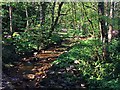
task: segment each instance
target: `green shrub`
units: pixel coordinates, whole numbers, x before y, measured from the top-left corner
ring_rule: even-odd
[[[74,45],[72,49],[71,49],[67,52],[61,55],[53,64],[60,68],[65,68],[71,65],[74,65],[80,73],[79,73],[82,77],[87,83],[90,90],[97,89],[104,90],[102,89],[115,90],[119,90],[120,88],[120,70],[119,72],[120,66],[120,54],[118,54],[118,50],[116,55],[116,51],[119,44],[119,42],[117,41],[112,41],[112,43],[109,47],[111,53],[109,54],[114,56],[110,57],[113,59],[111,63],[105,62],[107,61],[102,60],[101,56],[102,54],[102,45],[98,40],[92,39],[93,40],[80,41],[80,44],[78,44]],[[96,54],[96,51],[98,51],[97,54],[99,58],[95,59],[94,58]]]
[[[53,34],[50,38],[50,43],[57,44],[62,42],[62,38],[57,34]]]

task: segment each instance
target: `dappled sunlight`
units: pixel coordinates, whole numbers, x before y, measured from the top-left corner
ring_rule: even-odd
[[[2,86],[0,89],[5,90],[34,90],[38,89],[42,90],[51,89],[63,89],[67,90],[71,89],[84,90],[96,90],[98,89],[103,90],[107,88],[109,90],[120,90],[120,26],[120,16],[119,18],[120,13],[119,10],[120,2],[114,2],[111,0],[111,2],[79,2],[75,3],[73,2],[69,3],[61,2],[39,2],[41,3],[35,2],[21,2],[1,3],[2,11],[1,9],[2,23],[2,34],[0,37],[2,37],[2,71],[3,69],[2,76]]]
[[[51,47],[49,49],[42,51],[38,53],[34,56],[27,58],[25,58],[21,59],[21,62],[16,62],[13,64],[6,64],[7,71],[7,75],[8,75],[10,79],[9,81],[12,87],[19,89],[17,88],[37,88],[41,89],[52,88],[62,88],[67,89],[74,88],[85,89],[90,88],[101,87],[102,84],[104,89],[106,87],[109,85],[113,85],[112,81],[116,83],[116,87],[117,87],[119,83],[118,83],[117,79],[119,76],[119,70],[118,70],[120,66],[119,64],[119,58],[117,57],[115,58],[118,59],[118,60],[114,60],[117,62],[109,63],[106,62],[101,60],[101,56],[99,56],[100,52],[95,53],[97,49],[92,40],[87,40],[86,42],[82,41],[72,46],[68,50],[68,47],[59,46]],[[116,76],[116,80],[114,79]],[[22,86],[17,86],[20,85]],[[111,81],[110,79],[111,77]]]
[[[22,88],[31,87],[30,85],[32,84],[32,88],[37,88],[39,85],[40,87],[39,82],[44,78],[49,78],[49,75],[47,75],[47,72],[50,72],[50,73],[54,72],[57,73],[56,71],[52,71],[52,72],[49,69],[52,67],[51,61],[52,62],[67,50],[67,47],[60,46],[57,46],[53,47],[48,48],[50,49],[44,50],[43,50],[35,55],[33,58],[33,56],[31,57],[25,57],[21,59],[21,62],[16,62],[16,65],[15,63],[14,67],[11,65],[8,66],[12,68],[8,68],[9,72],[7,73],[9,73],[9,77],[14,78],[15,75],[18,79],[15,83],[15,84],[11,81],[11,82],[13,85],[17,84],[22,83],[21,89]],[[18,86],[13,87],[16,88],[18,88]],[[24,83],[26,85],[23,85],[23,81]],[[67,44],[66,41],[65,43]],[[58,74],[60,73],[59,71]],[[21,79],[20,81],[18,80]],[[25,82],[26,80],[26,84]]]

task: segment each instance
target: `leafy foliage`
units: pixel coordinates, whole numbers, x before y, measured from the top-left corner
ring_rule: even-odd
[[[69,50],[69,52],[63,54],[55,61],[52,63],[54,64],[58,67],[63,68],[65,68],[71,65],[74,65],[80,73],[78,74],[82,74],[82,78],[87,81],[90,90],[97,88],[102,89],[107,88],[115,90],[117,89],[118,90],[120,89],[119,87],[120,83],[119,81],[120,73],[118,69],[119,67],[120,69],[120,58],[117,57],[120,57],[120,56],[117,51],[117,54],[115,49],[111,53],[112,62],[110,63],[108,63],[102,60],[101,55],[100,57],[101,53],[100,51],[102,51],[101,48],[96,49],[96,46],[100,46],[102,44],[98,43],[96,45],[95,41],[95,40],[88,40],[86,41],[80,41],[80,44],[75,45],[72,49]],[[113,46],[114,48],[117,47],[118,49],[118,42],[116,39],[115,41],[113,40],[111,47],[110,45],[111,49]],[[96,50],[100,52],[96,53]],[[96,42],[98,42],[98,40],[96,40]]]
[[[1,3],[2,7],[2,12],[1,10],[2,17],[3,41],[2,39],[3,49],[3,62],[13,62],[14,60],[18,61],[20,57],[14,57],[18,55],[17,54],[26,52],[30,52],[34,49],[38,51],[47,47],[51,47],[51,45],[58,45],[60,46],[62,42],[66,40],[70,40],[74,42],[74,37],[86,38],[84,39],[86,40],[78,40],[75,44],[75,45],[71,47],[69,51],[66,51],[55,60],[52,64],[56,66],[59,69],[66,69],[64,70],[69,71],[68,69],[74,66],[77,70],[79,75],[78,76],[84,79],[86,82],[90,90],[99,88],[102,89],[108,88],[109,89],[119,90],[120,88],[120,73],[119,68],[120,70],[120,38],[113,38],[111,42],[107,43],[106,42],[108,48],[109,54],[109,61],[103,61],[103,44],[100,40],[99,41],[101,32],[99,29],[99,19],[97,18],[100,18],[106,22],[106,24],[110,24],[113,23],[113,28],[118,29],[120,29],[119,10],[119,3],[115,2],[115,18],[111,20],[108,16],[104,15],[99,15],[98,12],[99,11],[97,2],[90,2],[68,3],[64,3],[48,2],[40,2],[42,3],[33,2],[27,3],[29,2],[12,2],[10,3]],[[78,79],[77,74],[75,75],[70,73],[66,73],[65,76],[65,80],[72,81],[76,81]],[[86,39],[90,36],[96,37],[88,40]],[[110,3],[108,3],[108,6],[110,6]],[[105,11],[109,12],[109,9]],[[106,35],[108,34],[106,33],[102,32]],[[60,7],[61,4],[61,9]],[[107,32],[107,27],[106,30]],[[11,11],[10,10],[11,7]]]

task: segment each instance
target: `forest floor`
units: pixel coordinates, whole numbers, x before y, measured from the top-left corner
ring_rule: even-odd
[[[87,88],[84,81],[78,74],[74,66],[72,65],[66,69],[62,68],[63,69],[57,68],[58,67],[52,65],[51,63],[54,61],[62,54],[69,51],[70,47],[72,47],[75,43],[69,40],[64,40],[61,45],[57,45],[50,47],[46,50],[44,50],[36,54],[34,54],[34,56],[29,57],[25,57],[20,60],[16,61],[18,62],[13,62],[10,66],[10,64],[5,66],[7,67],[3,72],[3,85],[2,89],[5,90],[34,90],[38,88],[43,90],[45,89],[56,88],[71,89],[75,88],[80,90],[81,89],[87,89]],[[66,75],[69,74],[77,76],[80,79],[78,79],[74,81],[70,81],[69,78],[66,78]]]

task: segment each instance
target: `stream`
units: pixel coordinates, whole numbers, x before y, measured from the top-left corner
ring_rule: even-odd
[[[81,81],[79,80],[75,82],[75,83],[64,80],[64,75],[62,74],[66,73],[66,70],[62,69],[58,70],[60,71],[54,71],[57,69],[53,67],[51,63],[56,60],[59,56],[65,52],[67,52],[68,47],[69,46],[73,46],[71,44],[71,42],[66,41],[68,42],[64,42],[62,45],[58,46],[50,47],[49,49],[41,51],[42,52],[37,53],[33,56],[27,58],[25,57],[18,61],[19,62],[14,62],[14,64],[8,65],[5,66],[8,67],[8,68],[3,71],[2,76],[2,90],[33,90],[39,88],[39,89],[52,88],[66,88],[66,87],[70,88],[72,86],[81,88],[81,84],[83,89],[84,86],[85,85],[78,81]],[[63,44],[67,44],[68,46],[64,46]],[[72,67],[74,68],[75,67],[71,65],[71,67]],[[79,84],[79,85],[77,84],[78,82]],[[48,78],[49,76],[49,80]],[[51,69],[52,68],[54,69]]]

